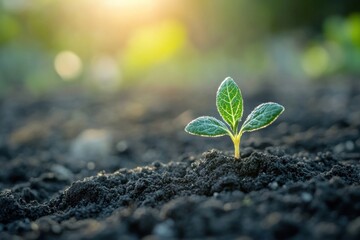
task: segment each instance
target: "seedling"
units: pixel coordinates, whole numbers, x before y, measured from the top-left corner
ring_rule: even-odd
[[[225,122],[225,123],[213,117],[207,116],[199,117],[192,121],[185,127],[185,131],[191,134],[206,137],[218,137],[228,135],[232,139],[234,146],[234,155],[236,159],[240,159],[240,143],[243,133],[250,132],[266,127],[276,120],[281,113],[286,109],[279,104],[271,102],[261,104],[254,109],[246,119],[239,130],[238,129],[239,123],[241,120],[243,113],[243,98],[240,89],[231,77],[227,77],[221,84],[218,89],[216,96],[216,105],[219,113]]]

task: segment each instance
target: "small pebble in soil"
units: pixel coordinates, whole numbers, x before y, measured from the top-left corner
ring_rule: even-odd
[[[39,225],[37,223],[33,222],[31,222],[30,226],[32,231],[38,231],[39,229]]]
[[[87,169],[90,170],[94,170],[96,166],[94,162],[88,162],[87,165]]]
[[[276,182],[271,182],[269,185],[269,186],[272,190],[276,190],[279,186],[277,182],[275,181]]]
[[[313,198],[311,194],[306,192],[302,192],[304,193],[301,193],[301,199],[305,202],[310,202],[312,199]]]
[[[349,140],[348,141],[337,144],[334,148],[334,152],[337,153],[341,153],[345,151],[350,152],[354,150],[355,146],[354,142]]]
[[[112,148],[112,137],[110,133],[106,130],[102,129],[87,129],[80,134],[73,142],[71,148],[71,157],[75,159],[86,161],[98,161],[99,159],[103,159],[110,155]]]
[[[127,141],[123,140],[121,141],[119,141],[116,145],[116,149],[118,152],[119,153],[127,153],[129,150],[129,145]]]
[[[351,151],[353,151],[355,146],[354,147],[354,143],[351,141],[349,140],[345,142],[345,146],[346,150]]]
[[[55,173],[55,175],[59,178],[57,179],[63,180],[67,180],[71,181],[74,177],[74,175],[70,170],[63,166],[58,164],[56,164],[51,167],[51,171]]]
[[[166,239],[175,237],[174,236],[174,232],[172,228],[173,228],[174,224],[173,220],[169,219],[164,222],[160,223],[156,225],[153,231],[153,234],[157,236],[161,239]]]

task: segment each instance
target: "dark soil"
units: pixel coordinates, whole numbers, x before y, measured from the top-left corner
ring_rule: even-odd
[[[183,128],[188,121],[199,115],[217,115],[214,102],[215,91],[211,88],[211,94],[172,89],[147,90],[148,94],[140,94],[140,89],[136,92],[122,92],[118,96],[98,97],[62,93],[40,99],[34,99],[26,95],[0,100],[0,239],[127,239],[199,239],[203,238],[230,239],[360,239],[360,85],[356,80],[345,83],[306,87],[276,88],[270,84],[262,90],[245,97],[245,115],[256,105],[265,101],[276,101],[285,105],[286,111],[273,126],[244,136],[242,142],[242,160],[235,160],[232,156],[231,139],[221,138],[209,139],[191,136],[184,133]],[[208,150],[215,147],[222,150]]]

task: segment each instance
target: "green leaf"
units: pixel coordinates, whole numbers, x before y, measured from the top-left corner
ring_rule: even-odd
[[[216,97],[216,104],[218,111],[225,122],[229,124],[234,132],[236,131],[238,123],[242,116],[243,112],[243,101],[240,89],[231,77],[227,77],[221,84],[218,89]]]
[[[279,104],[271,102],[267,102],[269,103],[264,103],[256,107],[245,120],[240,131],[243,132],[251,132],[259,129],[264,128],[269,125],[276,120],[281,113],[285,110],[285,108]]]
[[[202,116],[202,117],[197,118],[189,123],[185,128],[185,131],[191,134],[196,135],[208,137],[216,137],[225,135],[229,134],[229,131],[227,127],[224,123],[217,119],[213,117],[206,116]]]

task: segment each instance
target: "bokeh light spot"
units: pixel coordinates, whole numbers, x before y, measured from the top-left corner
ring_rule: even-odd
[[[187,35],[185,27],[179,22],[169,20],[158,24],[138,29],[129,40],[124,56],[125,66],[131,71],[137,72],[143,70],[145,70],[157,64],[165,61],[176,55],[186,42]]]
[[[82,70],[82,62],[79,56],[73,52],[71,51],[63,51],[58,54],[55,58],[54,65],[56,71],[60,76],[63,80],[72,80],[79,76]]]
[[[320,46],[314,46],[309,48],[305,51],[305,52],[302,58],[302,66],[305,73],[314,78],[319,77],[325,73],[326,72],[329,65],[329,55],[327,51],[324,47]]]

